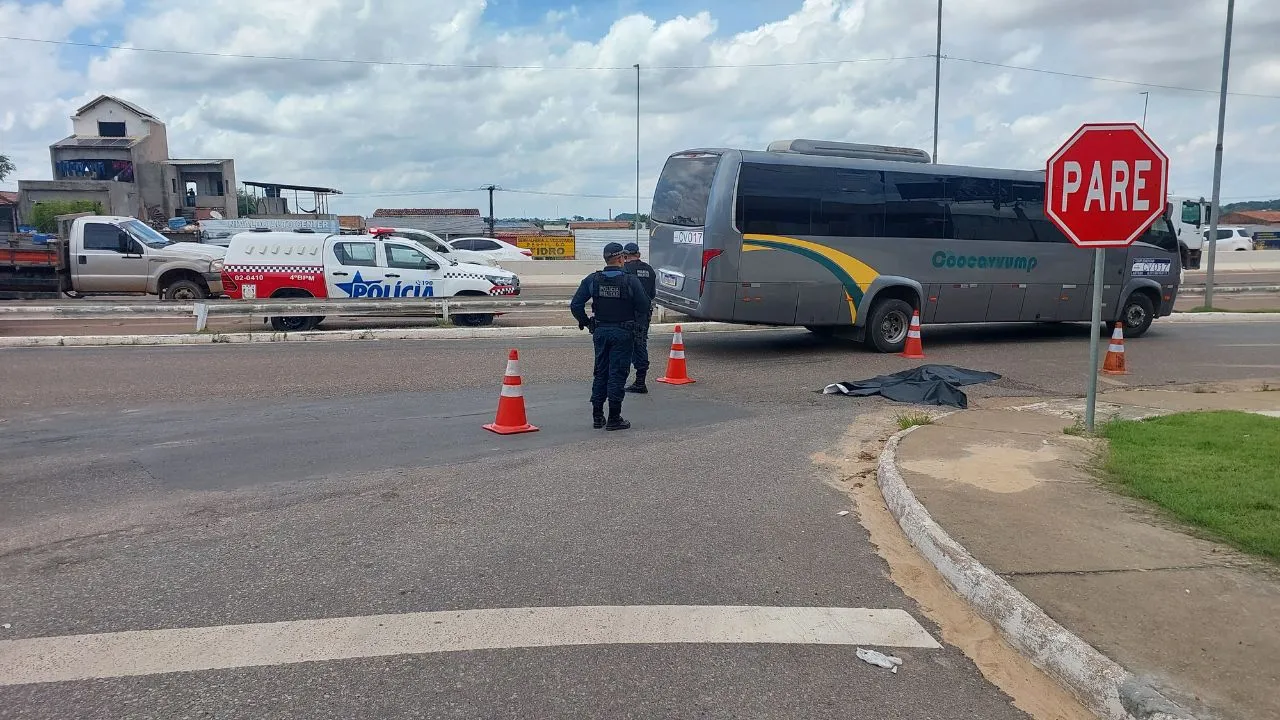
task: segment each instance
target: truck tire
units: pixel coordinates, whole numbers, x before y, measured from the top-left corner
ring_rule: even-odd
[[[899,299],[890,298],[877,301],[871,311],[866,328],[866,343],[875,350],[882,353],[898,353],[904,350],[914,308],[910,303]]]
[[[1147,332],[1155,318],[1155,308],[1150,298],[1143,292],[1133,292],[1125,302],[1120,315],[1120,320],[1123,324],[1123,333],[1126,338],[1139,338]]]
[[[195,281],[187,279],[180,279],[163,288],[161,292],[161,298],[165,300],[178,301],[203,300],[209,296],[205,288]]]

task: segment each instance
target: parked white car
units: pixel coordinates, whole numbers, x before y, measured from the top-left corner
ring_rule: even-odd
[[[528,249],[519,247],[510,243],[492,238],[478,237],[466,237],[452,240],[448,243],[456,250],[480,253],[498,262],[532,260],[532,251]]]
[[[475,264],[493,267],[498,267],[497,261],[488,254],[453,247],[433,233],[425,230],[409,228],[371,228],[368,232],[394,236],[416,241],[431,250],[454,262]]]
[[[1228,251],[1242,251],[1254,249],[1254,242],[1252,236],[1242,227],[1219,227],[1217,231],[1217,240],[1214,247],[1217,252]],[[1203,232],[1203,238],[1208,238],[1209,229]]]

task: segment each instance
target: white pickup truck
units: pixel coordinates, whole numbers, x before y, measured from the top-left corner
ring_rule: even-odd
[[[61,217],[58,237],[44,246],[25,245],[18,251],[10,251],[8,261],[0,256],[0,286],[8,282],[26,289],[44,290],[78,296],[98,294],[153,294],[167,300],[195,300],[222,295],[221,271],[225,248],[194,243],[173,242],[136,218],[115,216],[78,215]]]

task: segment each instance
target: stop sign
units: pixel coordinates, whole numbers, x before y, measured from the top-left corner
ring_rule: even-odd
[[[1047,162],[1045,214],[1077,246],[1087,248],[1125,247],[1133,243],[1165,210],[1169,159],[1138,125],[1130,123],[1084,124]]]

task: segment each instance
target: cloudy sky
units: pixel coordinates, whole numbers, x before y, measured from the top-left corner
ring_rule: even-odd
[[[48,145],[69,134],[73,110],[100,93],[120,95],[165,119],[174,157],[234,157],[239,179],[330,186],[345,191],[334,211],[366,214],[378,207],[483,207],[483,192],[440,193],[498,184],[497,215],[603,215],[631,210],[635,191],[635,63],[641,64],[641,191],[643,210],[666,155],[697,145],[763,148],[770,140],[800,137],[931,147],[936,0],[248,0],[181,2],[163,0],[0,0],[0,36],[0,55],[0,152],[14,158],[22,178],[49,178]],[[1171,189],[1178,194],[1209,194],[1226,0],[944,0],[940,161],[1035,169],[1081,121],[1140,121],[1149,91],[1148,131],[1172,158]],[[1223,194],[1228,201],[1280,196],[1280,1],[1237,0]]]

